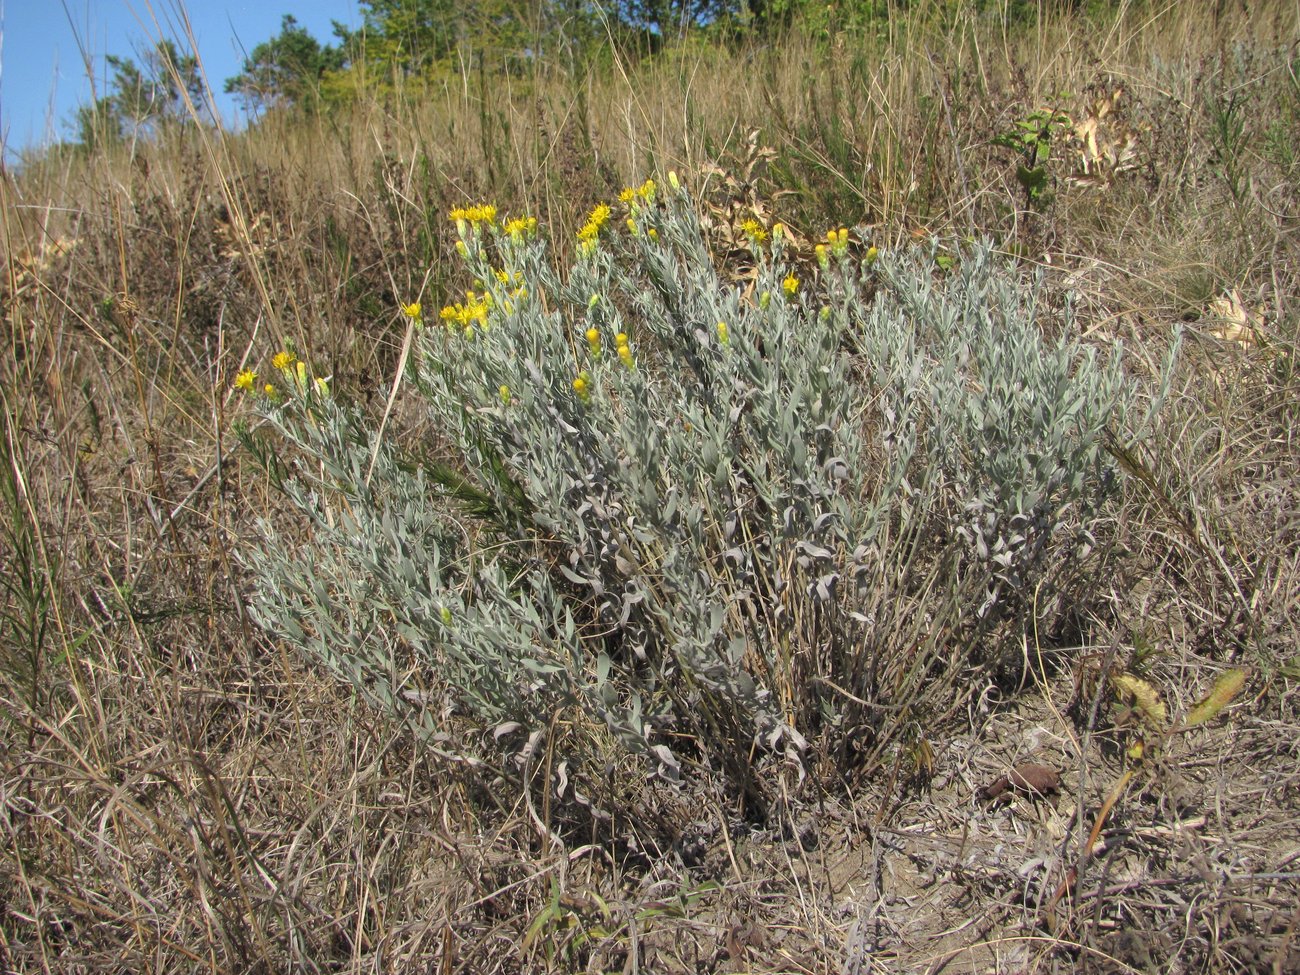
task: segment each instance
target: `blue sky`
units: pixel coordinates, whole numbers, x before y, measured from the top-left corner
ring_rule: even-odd
[[[90,102],[91,89],[77,38],[93,60],[99,94],[104,94],[105,54],[138,58],[137,54],[162,36],[172,37],[181,51],[189,51],[182,24],[182,10],[188,15],[208,79],[224,121],[230,126],[241,121],[235,102],[221,92],[226,78],[238,73],[245,51],[279,33],[282,14],[291,14],[322,43],[332,42],[331,20],[337,20],[354,27],[360,24],[357,0],[191,0],[183,4],[178,0],[0,0],[0,132],[7,160],[19,149],[69,137],[69,122],[77,106]]]

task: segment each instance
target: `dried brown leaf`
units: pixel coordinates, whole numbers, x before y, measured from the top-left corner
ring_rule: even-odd
[[[1209,693],[1198,702],[1189,712],[1183,726],[1191,727],[1209,721],[1221,712],[1244,688],[1246,677],[1245,671],[1235,668],[1226,671],[1217,678]]]

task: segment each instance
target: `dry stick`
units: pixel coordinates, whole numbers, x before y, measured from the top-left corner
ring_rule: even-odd
[[[371,478],[383,440],[383,435],[394,405],[406,366],[413,338],[414,321],[409,319],[392,385],[376,435],[372,454],[365,478],[365,485],[369,486]]]
[[[719,828],[723,839],[730,864],[738,886],[743,886],[744,879],[738,864],[730,837],[728,823],[720,805],[714,798],[709,798],[708,802],[718,818]]]
[[[1076,814],[1079,825],[1083,825],[1085,812],[1085,796],[1087,788],[1087,748],[1096,724],[1109,673],[1118,649],[1118,644],[1112,641],[1103,659],[1096,688],[1090,707],[1082,738],[1077,744],[1080,763],[1080,771],[1076,803]],[[1065,889],[1077,880],[1077,867],[1070,867],[1065,879],[1046,909],[1045,924],[1055,934],[1055,906]],[[1095,829],[1082,847],[1078,865],[1083,865],[1099,831]],[[1068,861],[1070,839],[1068,834],[1062,845],[1062,859]]]
[[[1070,868],[1049,903],[1043,920],[1051,932],[1055,933],[1056,926],[1055,907],[1061,899],[1079,880],[1109,814],[1133,778],[1135,773],[1130,769],[1122,775],[1098,812],[1092,828],[1083,848],[1076,866]]]
[[[974,201],[970,193],[969,185],[953,119],[947,91],[942,84],[936,84],[942,99],[945,116],[945,120],[953,146],[954,159],[962,191],[962,196],[967,217],[968,233],[973,237],[977,234],[974,215]],[[933,68],[937,74],[938,68],[934,54],[927,49],[927,55]]]

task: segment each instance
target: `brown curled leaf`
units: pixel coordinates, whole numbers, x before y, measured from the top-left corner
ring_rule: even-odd
[[[1008,774],[1001,777],[982,790],[979,795],[985,799],[1001,799],[1008,793],[1016,793],[1034,798],[1038,798],[1059,792],[1061,782],[1059,773],[1049,766],[1040,763],[1026,762],[1018,765]]]

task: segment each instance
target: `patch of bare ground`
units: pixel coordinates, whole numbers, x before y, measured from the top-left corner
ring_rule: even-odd
[[[600,892],[629,919],[615,950],[584,970],[834,973],[898,972],[953,973],[1217,971],[1283,973],[1297,971],[1296,906],[1300,901],[1300,771],[1294,691],[1272,706],[1244,703],[1219,724],[1168,739],[1157,755],[1134,766],[1119,751],[1131,732],[1107,719],[1090,731],[1070,716],[1072,686],[1057,682],[1046,692],[979,714],[975,728],[935,746],[933,778],[901,788],[884,778],[856,784],[846,796],[799,804],[765,830],[727,822],[721,811],[686,822],[662,861],[622,890]],[[1030,760],[1060,771],[1060,792],[1042,796],[1020,790],[991,802],[980,794],[1007,772]],[[559,901],[574,917],[601,918],[594,893]]]

